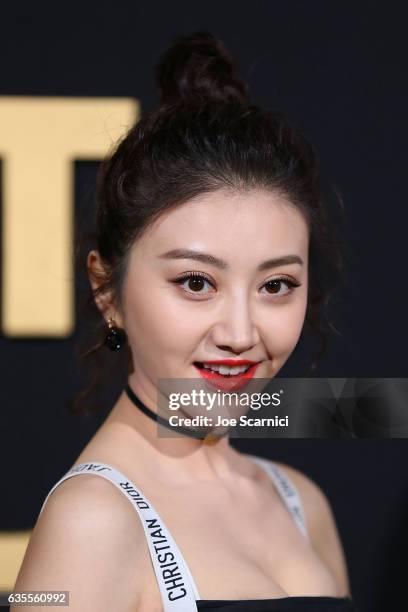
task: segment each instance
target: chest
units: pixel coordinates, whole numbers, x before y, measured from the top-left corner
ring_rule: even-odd
[[[196,486],[194,490],[179,488],[175,491],[151,488],[146,494],[174,538],[191,571],[202,599],[264,599],[300,595],[336,594],[336,585],[333,577],[317,555],[308,541],[300,532],[288,510],[272,485],[242,482],[232,487],[211,484]],[[160,606],[160,595],[146,545],[146,574],[144,578],[145,590],[151,606],[153,592],[157,597],[157,605]]]

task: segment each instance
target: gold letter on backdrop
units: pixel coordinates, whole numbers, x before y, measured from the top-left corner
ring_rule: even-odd
[[[2,293],[2,333],[11,337],[47,336],[52,337],[64,337],[74,330],[73,262],[74,179],[72,160],[101,160],[117,139],[133,125],[138,118],[139,108],[137,101],[130,98],[70,98],[48,97],[14,97],[2,96],[0,100],[0,155],[2,159],[3,247],[2,276],[3,280]]]

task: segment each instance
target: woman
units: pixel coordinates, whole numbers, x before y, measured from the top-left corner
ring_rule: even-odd
[[[177,40],[159,64],[157,74],[162,97],[160,107],[134,126],[103,165],[98,179],[97,248],[89,252],[87,264],[94,299],[106,330],[106,346],[130,353],[128,384],[106,419],[65,477],[54,486],[41,509],[14,590],[68,590],[71,610],[140,611],[218,609],[235,611],[280,610],[355,610],[350,595],[345,560],[331,510],[323,492],[307,476],[290,467],[240,453],[231,446],[227,435],[198,437],[195,428],[168,436],[157,436],[157,396],[159,379],[199,379],[214,367],[213,379],[240,383],[250,374],[242,372],[249,364],[253,378],[270,379],[277,374],[296,347],[305,324],[316,325],[317,308],[324,298],[324,275],[334,262],[319,186],[316,158],[304,138],[278,113],[267,113],[249,103],[245,85],[236,76],[229,56],[219,41],[204,33]]]

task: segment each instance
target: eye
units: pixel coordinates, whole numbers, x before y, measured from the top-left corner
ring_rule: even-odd
[[[203,291],[207,285],[211,286],[214,290],[214,285],[210,279],[205,274],[191,271],[186,273],[182,276],[172,281],[176,284],[182,286],[187,283],[187,286],[182,288],[186,293],[202,295],[208,294],[208,291]],[[268,281],[262,286],[266,288],[266,293],[279,297],[283,297],[293,292],[294,288],[298,287],[302,284],[287,277],[279,277]],[[283,294],[281,291],[282,285],[286,285],[287,289]]]
[[[202,273],[192,272],[187,272],[187,273],[173,281],[175,284],[183,286],[184,284],[188,285],[182,289],[188,293],[202,294],[206,294],[208,292],[203,290],[207,284],[214,288],[214,286],[207,276]]]
[[[282,297],[292,293],[294,288],[299,287],[301,283],[285,277],[278,278],[272,279],[265,283],[263,287],[265,287],[268,294],[277,296],[278,297]],[[287,285],[287,291],[283,293],[280,292],[282,285]]]

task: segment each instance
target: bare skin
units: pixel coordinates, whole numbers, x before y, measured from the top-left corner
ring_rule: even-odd
[[[278,464],[297,486],[304,505],[311,542],[307,541],[300,533],[265,471],[231,446],[226,437],[208,448],[192,439],[186,442],[191,448],[190,460],[202,449],[208,454],[210,467],[199,479],[181,478],[178,469],[171,467],[172,459],[164,469],[156,461],[155,424],[128,404],[126,396],[122,396],[102,429],[80,455],[78,462],[87,462],[103,456],[105,462],[115,466],[127,475],[153,504],[168,527],[183,553],[191,570],[203,599],[253,599],[308,595],[344,596],[350,594],[344,559],[331,511],[321,490],[309,478],[287,465]],[[153,600],[160,611],[161,599],[146,546],[144,554],[144,586],[141,599],[149,603],[145,609],[150,611]],[[185,440],[172,440],[173,457],[186,452]],[[136,447],[140,452],[138,460],[131,464],[128,460],[129,454]],[[128,423],[134,423],[135,429],[129,429]],[[141,429],[145,432],[144,438],[139,435]],[[273,542],[273,546],[266,546],[265,542]],[[220,461],[220,466],[215,467],[215,461]]]
[[[306,308],[308,231],[301,213],[274,193],[253,191],[238,195],[218,191],[167,213],[136,243],[131,255],[121,311],[111,296],[100,297],[96,303],[104,317],[114,316],[117,324],[126,329],[135,371],[129,376],[129,384],[147,406],[155,411],[156,395],[155,381],[159,378],[197,378],[193,362],[236,357],[262,361],[255,376],[272,379],[289,357],[301,333]],[[187,562],[203,599],[261,599],[308,595],[345,596],[350,593],[344,556],[330,507],[321,489],[307,477],[287,465],[280,465],[298,488],[305,511],[310,540],[303,538],[267,474],[249,458],[234,449],[226,436],[212,445],[187,437],[158,438],[155,423],[139,411],[123,392],[103,424],[74,463],[93,461],[108,463],[125,474],[153,504],[173,536]],[[15,589],[70,589],[72,610],[162,611],[161,599],[140,520],[128,500],[107,481],[89,474],[64,481],[52,494],[34,530]],[[164,259],[159,255],[175,248],[197,249],[214,255],[230,264],[222,271],[202,262]],[[197,297],[171,281],[187,270],[201,271],[211,277],[211,283]],[[294,292],[271,297],[262,290],[267,280],[286,275],[302,283]],[[260,262],[289,253],[297,255],[303,264],[293,263],[257,273]],[[88,257],[90,280],[95,288],[102,264],[95,250]],[[251,244],[251,249],[243,249],[242,244]]]

